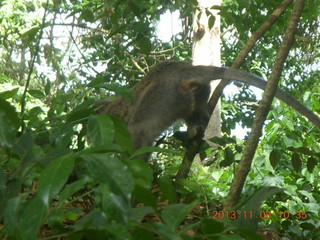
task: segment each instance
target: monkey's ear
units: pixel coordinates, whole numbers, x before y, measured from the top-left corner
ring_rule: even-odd
[[[197,78],[191,78],[193,79],[189,79],[182,82],[182,87],[188,90],[192,90],[197,88],[204,83],[199,79]]]

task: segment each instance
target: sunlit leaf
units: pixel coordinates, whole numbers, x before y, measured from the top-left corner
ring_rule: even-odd
[[[5,99],[9,99],[15,97],[19,90],[19,88],[14,88],[14,89],[6,91],[0,92],[0,98]]]
[[[44,98],[45,96],[45,95],[42,91],[38,90],[28,90],[28,93],[35,98],[40,99],[40,100]]]

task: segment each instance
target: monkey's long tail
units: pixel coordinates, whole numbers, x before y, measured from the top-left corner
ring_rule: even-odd
[[[309,120],[311,122],[319,129],[320,129],[320,118],[312,111],[305,106],[292,96],[278,88],[276,92],[275,97],[283,101]],[[247,84],[254,86],[263,90],[265,90],[267,82],[261,78],[258,77],[254,75],[240,70],[234,69],[226,69],[223,74],[223,78],[228,80],[241,82]]]

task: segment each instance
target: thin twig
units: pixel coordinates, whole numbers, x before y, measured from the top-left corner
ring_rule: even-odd
[[[40,47],[40,42],[42,38],[43,32],[43,30],[45,26],[46,21],[46,17],[48,9],[49,4],[49,0],[47,0],[45,8],[45,11],[42,20],[39,37],[37,41],[35,51],[31,61],[31,64],[27,79],[22,97],[21,102],[21,110],[20,114],[21,120],[21,126],[22,130],[21,131],[23,132],[25,127],[24,124],[24,117],[26,102],[26,97],[27,93],[30,83],[31,79],[31,75],[32,75],[36,59],[37,58]]]

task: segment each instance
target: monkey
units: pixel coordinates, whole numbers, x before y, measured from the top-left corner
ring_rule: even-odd
[[[110,102],[100,104],[97,112],[100,114],[107,114],[116,116],[122,119],[127,124],[132,137],[134,150],[147,146],[151,146],[153,142],[160,134],[177,120],[181,119],[185,120],[187,127],[187,133],[189,138],[195,137],[200,132],[204,130],[209,120],[209,115],[207,107],[207,102],[210,96],[210,82],[217,79],[223,79],[240,82],[257,87],[264,90],[267,82],[263,79],[252,74],[240,70],[222,67],[194,65],[190,63],[181,61],[164,61],[150,69],[149,73],[133,88],[131,92],[135,100],[134,102],[122,96]],[[275,96],[300,113],[320,129],[320,118],[314,113],[289,94],[278,88]]]

